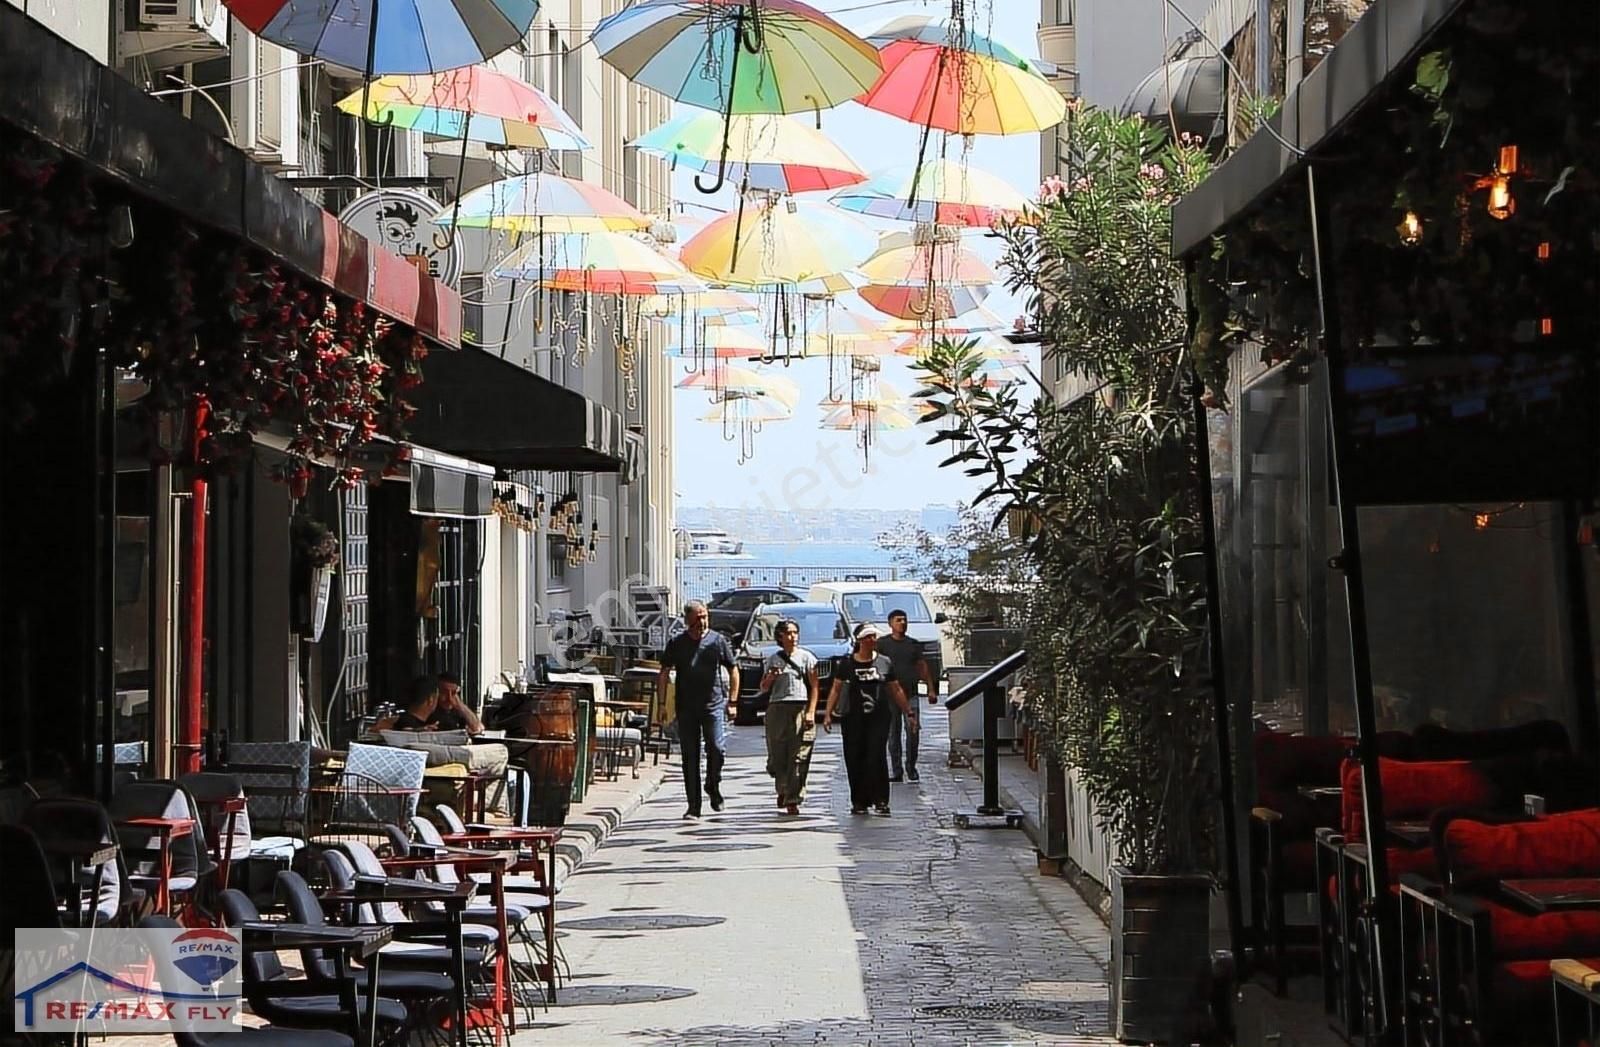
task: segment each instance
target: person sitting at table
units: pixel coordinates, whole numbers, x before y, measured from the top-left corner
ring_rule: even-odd
[[[464,730],[472,737],[483,733],[484,726],[480,718],[460,698],[461,681],[459,676],[451,672],[444,672],[437,675],[437,700],[434,710],[426,722],[439,730]]]
[[[407,742],[405,747],[418,749],[428,754],[428,766],[433,767],[454,763],[466,767],[472,774],[492,776],[494,782],[489,791],[489,807],[497,813],[507,814],[505,779],[509,758],[508,748],[500,744],[438,744],[426,742]],[[435,716],[443,706],[441,677],[420,676],[414,681],[403,713],[389,722],[381,721],[373,726],[376,731],[438,732],[456,729],[448,727]],[[481,722],[473,715],[465,729],[469,734],[483,731]],[[471,716],[470,711],[456,699],[458,705]],[[451,676],[457,688],[460,682]]]
[[[440,692],[437,679],[430,675],[418,676],[413,682],[405,703],[403,712],[396,717],[379,721],[372,726],[375,731],[393,730],[398,731],[423,731],[440,729],[432,720],[439,707]]]

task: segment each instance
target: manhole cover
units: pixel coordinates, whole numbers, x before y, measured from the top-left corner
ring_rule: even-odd
[[[556,1005],[562,1007],[598,1006],[652,1003],[689,997],[697,994],[692,989],[654,985],[587,985],[563,987],[558,993]]]
[[[678,914],[629,914],[562,921],[562,927],[569,930],[606,931],[644,931],[704,927],[717,925],[725,922],[727,918],[718,916],[698,916]]]
[[[696,843],[648,847],[647,852],[664,854],[729,852],[770,848],[772,844],[749,842],[726,842],[724,843]]]
[[[1025,1001],[1006,1000],[990,1003],[937,1005],[918,1008],[921,1013],[935,1016],[983,1021],[1026,1022],[1075,1022],[1083,1016],[1077,1011]]]

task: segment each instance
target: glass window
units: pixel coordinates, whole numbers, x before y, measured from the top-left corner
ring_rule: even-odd
[[[776,641],[776,627],[782,621],[792,617],[800,626],[799,644],[803,646],[809,643],[825,643],[848,639],[848,627],[837,611],[818,609],[793,613],[765,612],[756,616],[752,621],[749,639],[755,643],[770,643]]]
[[[905,610],[909,622],[932,622],[932,615],[920,594],[906,591],[888,591],[884,592],[854,592],[843,595],[844,611],[846,618],[853,622],[886,622],[890,612],[894,610]]]

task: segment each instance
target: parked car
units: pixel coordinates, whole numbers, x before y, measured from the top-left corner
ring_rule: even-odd
[[[744,636],[752,614],[760,605],[798,602],[803,599],[802,594],[782,586],[763,585],[742,587],[716,592],[706,601],[710,628],[723,633],[736,642]]]
[[[887,633],[889,612],[897,609],[907,612],[908,635],[922,643],[923,653],[936,683],[944,676],[944,659],[940,626],[948,621],[946,614],[931,612],[918,583],[873,581],[833,581],[813,584],[808,595],[808,601],[828,603],[838,608],[851,628],[863,622],[876,624]]]
[[[767,695],[758,693],[764,661],[778,649],[776,630],[781,620],[794,618],[800,625],[798,644],[818,659],[819,703],[825,702],[834,659],[850,652],[850,628],[836,607],[828,603],[784,602],[762,605],[753,612],[746,632],[738,645],[737,654],[740,671],[740,689],[736,709],[736,724],[754,724],[767,707]]]

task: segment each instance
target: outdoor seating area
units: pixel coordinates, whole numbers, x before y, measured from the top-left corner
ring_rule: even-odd
[[[1532,1022],[1555,1029],[1558,1011],[1568,1011],[1567,1029],[1585,1023],[1583,978],[1557,983],[1563,961],[1591,964],[1600,952],[1600,791],[1593,758],[1575,751],[1567,727],[1554,720],[1539,720],[1497,729],[1457,731],[1430,724],[1377,735],[1381,821],[1370,835],[1355,739],[1258,730],[1253,739],[1257,786],[1249,823],[1252,953],[1274,994],[1285,995],[1291,976],[1315,969],[1329,1025],[1349,1040],[1428,1044],[1509,1041],[1482,1034],[1513,1013],[1523,1034]],[[1291,927],[1286,915],[1294,895],[1311,896],[1314,922]],[[1382,862],[1373,862],[1368,840],[1383,841]],[[1373,890],[1371,879],[1381,866],[1384,889]]]
[[[0,932],[9,941],[16,927],[229,927],[239,929],[247,956],[242,976],[250,1013],[277,1029],[322,1031],[367,1043],[401,1043],[416,1035],[434,1043],[500,1042],[554,1000],[570,973],[557,938],[556,847],[563,829],[465,821],[450,804],[438,804],[428,817],[418,813],[422,753],[356,744],[339,761],[311,771],[305,789],[282,784],[302,777],[296,759],[311,748],[290,744],[276,753],[284,765],[242,764],[249,772],[208,771],[173,780],[132,779],[104,805],[85,798],[23,795],[0,824]],[[253,839],[251,826],[266,826],[282,836]],[[233,755],[263,755],[241,744]]]

